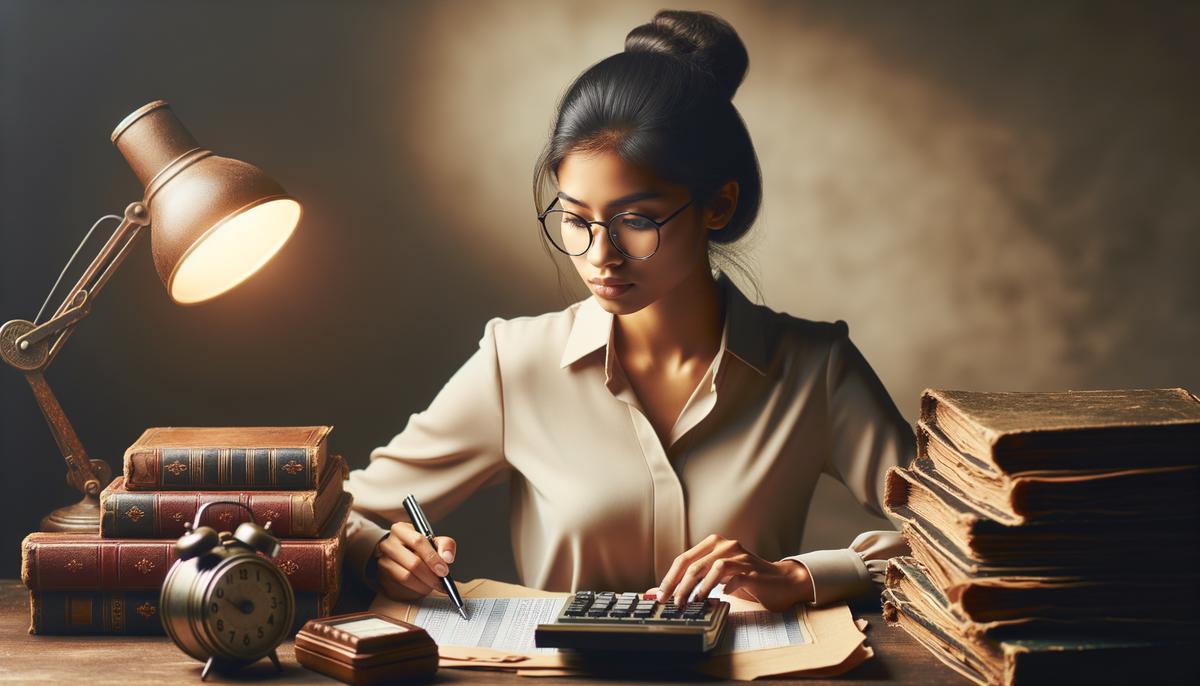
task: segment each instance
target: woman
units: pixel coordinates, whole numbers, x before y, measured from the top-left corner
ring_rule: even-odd
[[[797,554],[812,489],[823,471],[841,480],[868,510],[879,515],[883,474],[889,466],[908,463],[915,443],[913,432],[849,337],[846,324],[799,319],[750,302],[723,272],[713,273],[709,256],[724,257],[753,224],[761,200],[761,177],[751,140],[731,101],[749,65],[745,48],[730,25],[709,12],[663,11],[628,34],[624,50],[587,69],[563,96],[550,142],[538,162],[534,191],[556,180],[557,194],[537,209],[547,243],[567,254],[594,295],[555,313],[487,321],[478,351],[455,373],[425,411],[412,415],[404,430],[372,453],[369,467],[351,472],[345,488],[355,496],[346,552],[351,573],[394,600],[417,598],[437,589],[455,557],[455,542],[443,536],[432,547],[403,519],[402,498],[411,491],[435,521],[483,485],[508,480],[514,554],[522,583],[545,589],[639,590],[655,586],[664,598],[710,593],[717,585],[777,610],[799,602],[825,603],[872,591],[887,558],[907,550],[897,531],[864,532],[847,548]]]

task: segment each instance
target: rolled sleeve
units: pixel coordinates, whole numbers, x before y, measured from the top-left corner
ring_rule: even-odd
[[[901,533],[895,531],[880,530],[861,532],[848,548],[813,551],[785,558],[802,564],[808,571],[813,591],[813,604],[818,605],[851,598],[877,591],[883,583],[888,558],[909,554],[909,548]]]

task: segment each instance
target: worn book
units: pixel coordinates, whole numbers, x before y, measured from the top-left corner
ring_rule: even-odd
[[[156,427],[148,429],[125,451],[123,462],[125,488],[132,491],[225,489],[290,490],[318,489],[328,452],[327,440],[333,426],[252,427]]]
[[[58,591],[77,590],[112,591],[156,590],[161,588],[168,570],[177,558],[174,547],[177,539],[103,538],[94,533],[69,533],[35,532],[26,536],[22,543],[21,579],[31,591]],[[274,561],[288,578],[295,592],[335,593],[339,588],[345,541],[345,526],[352,501],[351,493],[344,493],[321,538],[287,538],[281,540],[281,551]]]
[[[1090,564],[1102,564],[1116,556],[1133,556],[1142,564],[1177,565],[1197,561],[1195,508],[1191,503],[1181,504],[1178,517],[1158,519],[1112,519],[1092,520],[1058,519],[1018,525],[1005,519],[1001,513],[991,509],[974,507],[949,485],[926,477],[922,470],[892,467],[887,471],[884,510],[902,522],[919,523],[925,531],[947,540],[970,561],[1019,566],[1072,567],[1083,568]]]
[[[1064,469],[1029,471],[1013,475],[988,469],[953,446],[940,430],[922,420],[917,425],[917,457],[912,467],[931,480],[944,483],[978,509],[990,512],[1000,521],[1011,524],[1060,518],[1139,517],[1161,518],[1177,513],[1180,508],[1200,508],[1200,464],[1114,469]]]
[[[86,590],[82,591],[30,591],[31,621],[28,633],[46,635],[165,635],[159,610],[160,591],[155,590],[105,591]],[[296,634],[308,620],[331,615],[336,599],[336,594],[296,591],[295,596],[295,612],[290,634]]]
[[[906,590],[911,598],[915,590],[936,595],[958,620],[982,626],[1040,621],[1123,622],[1129,627],[1142,626],[1147,622],[1157,622],[1168,626],[1200,628],[1197,623],[1198,595],[1193,578],[1178,576],[1173,579],[1125,578],[1110,575],[1096,578],[1070,578],[1003,576],[974,578],[962,583],[943,585],[929,567],[914,555],[890,559],[886,579],[886,586]]]
[[[100,536],[106,538],[162,538],[179,537],[185,533],[185,526],[191,524],[199,507],[208,503],[240,503],[250,508],[255,522],[261,525],[270,523],[269,532],[278,537],[316,538],[338,503],[343,492],[343,482],[348,472],[344,460],[335,454],[326,463],[324,474],[319,488],[289,491],[259,490],[131,491],[124,486],[124,476],[118,476],[99,496],[101,513]],[[204,510],[200,525],[233,532],[239,524],[251,519],[244,508],[234,505],[212,504]]]
[[[932,600],[920,604],[899,589],[883,588],[883,620],[894,626],[900,626],[948,667],[980,685],[1083,684],[1144,684],[1148,682],[1193,682],[1197,671],[1192,640],[1189,636],[1161,637],[1122,636],[1078,625],[1054,627],[1022,626],[1025,636],[972,637]]]
[[[953,446],[983,470],[1008,474],[1045,470],[1146,468],[1154,466],[1195,465],[1200,459],[1200,398],[1182,388],[1160,389],[1098,390],[1052,392],[992,392],[928,389],[922,395],[920,420],[930,427],[937,427]]]

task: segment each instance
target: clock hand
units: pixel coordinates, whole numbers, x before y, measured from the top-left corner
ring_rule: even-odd
[[[222,599],[239,610],[244,614],[249,614],[253,612],[254,606],[253,602],[249,600],[246,600],[236,603],[231,599],[227,597],[223,597]]]

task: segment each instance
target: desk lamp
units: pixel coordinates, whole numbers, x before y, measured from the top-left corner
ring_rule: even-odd
[[[112,132],[111,139],[144,187],[144,198],[126,206],[123,217],[107,215],[97,222],[112,218],[121,222],[51,318],[40,324],[18,319],[6,322],[0,329],[0,358],[25,374],[67,466],[67,481],[84,495],[78,503],[54,510],[41,520],[42,531],[97,531],[100,519],[98,494],[112,479],[109,463],[89,457],[43,374],[75,327],[89,312],[98,293],[149,226],[154,264],[171,298],[180,305],[198,304],[220,295],[248,278],[266,263],[291,236],[301,216],[301,205],[257,167],[201,149],[164,100],[155,100],[127,115]],[[60,279],[91,234],[90,230],[59,275]],[[58,287],[57,281],[46,299],[47,304]]]

